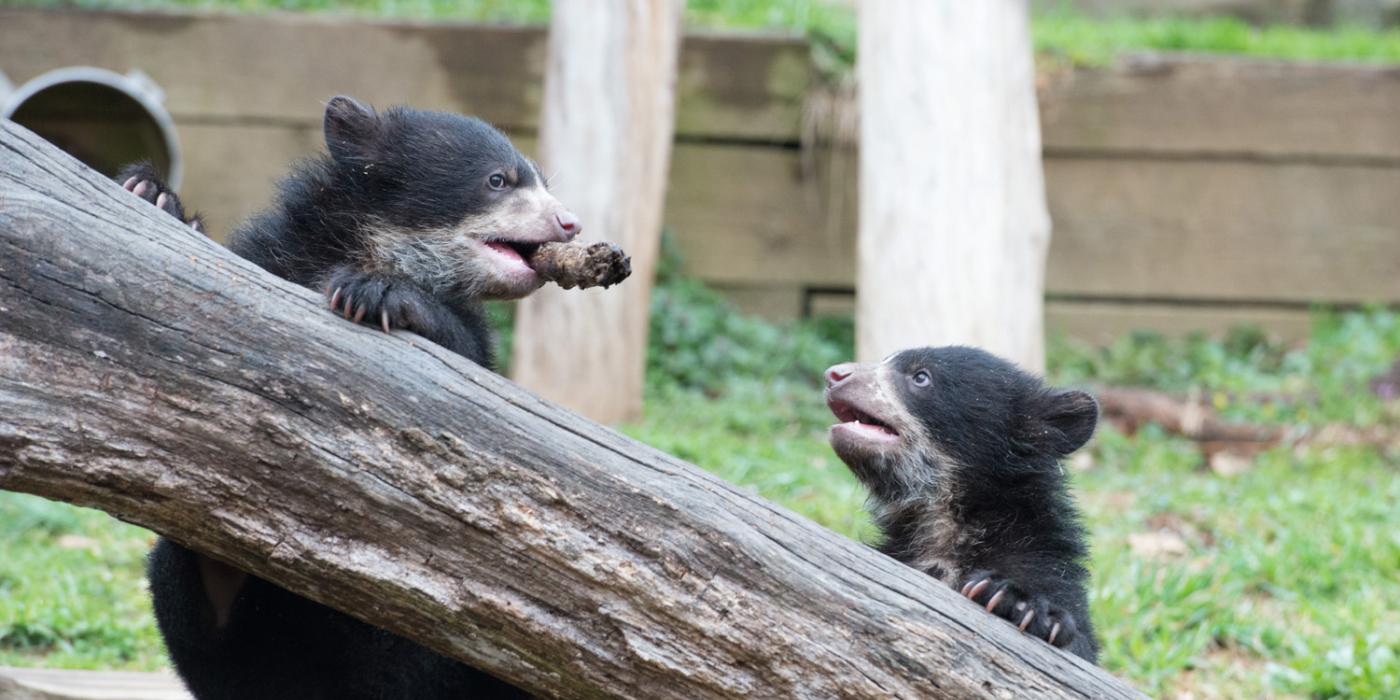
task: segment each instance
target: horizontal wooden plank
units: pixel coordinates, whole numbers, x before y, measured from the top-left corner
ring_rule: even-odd
[[[804,290],[796,285],[717,285],[713,288],[724,296],[740,313],[777,321],[796,319],[804,315]]]
[[[1336,167],[1305,165],[1075,159],[1051,159],[1046,163],[1049,200],[1055,231],[1051,245],[1047,285],[1052,294],[1107,297],[1312,302],[1400,302],[1400,168]]]
[[[1047,160],[1047,188],[1054,224],[1047,289],[1053,294],[1112,298],[1360,303],[1400,301],[1400,181],[1400,168],[1221,162],[1056,158]],[[667,215],[685,255],[687,270],[703,279],[721,284],[788,283],[806,287],[851,287],[854,281],[855,204],[836,223],[823,218],[823,194],[804,182],[797,153],[705,145],[677,148]]]
[[[1248,326],[1257,327],[1282,340],[1291,341],[1310,337],[1312,317],[1309,310],[1235,305],[1202,305],[1183,303],[1072,301],[1051,298],[1046,303],[1046,331],[1094,344],[1108,344],[1131,332],[1146,331],[1177,338],[1196,332],[1218,337],[1235,328]],[[853,316],[855,292],[805,290],[795,285],[740,286],[720,285],[715,288],[745,313],[777,321],[791,320],[803,316]]]
[[[797,151],[710,144],[678,144],[674,152],[664,222],[675,232],[688,272],[715,283],[795,282],[805,286],[853,286],[856,214],[854,199],[839,212],[827,214],[828,205],[836,199],[810,178],[805,178]]]
[[[1248,326],[1258,327],[1285,341],[1308,338],[1311,330],[1311,315],[1305,310],[1235,306],[1205,306],[1170,304],[1068,301],[1051,299],[1046,302],[1046,328],[1049,333],[1062,333],[1072,338],[1095,344],[1108,344],[1133,331],[1151,331],[1175,338],[1198,332],[1218,337],[1233,328]]]
[[[820,291],[808,290],[805,301],[805,310],[808,316],[816,318],[827,317],[855,317],[855,291]]]
[[[93,671],[0,667],[0,700],[190,700],[191,696],[173,675],[166,673],[149,673],[106,671]]]
[[[294,126],[262,125],[219,126],[182,124],[179,128],[185,155],[185,174],[181,194],[185,204],[203,214],[210,234],[222,243],[233,227],[269,204],[274,193],[276,182],[287,174],[293,160],[324,150],[320,129]]]
[[[444,25],[381,24],[330,17],[288,14],[248,16],[0,8],[0,64],[16,84],[55,67],[84,64],[124,73],[139,68],[165,89],[167,108],[179,119],[230,119],[316,122],[323,100],[337,93],[348,93],[378,104],[406,104],[474,113],[506,125],[536,111],[545,40],[541,30]]]
[[[336,94],[350,94],[377,105],[402,104],[474,114],[507,128],[529,130],[537,128],[547,39],[544,28],[353,20],[322,15],[234,15],[54,10],[0,7],[0,66],[16,84],[57,67],[86,64],[125,73],[138,68],[165,89],[167,107],[180,121],[271,121],[317,124],[323,101]],[[806,42],[787,37],[691,35],[683,43],[678,83],[678,136],[795,142],[811,71]]]
[[[688,33],[683,40],[677,79],[678,98],[675,131],[678,136],[752,140],[796,143],[800,136],[806,94],[812,83],[813,71],[808,44],[800,39],[704,33]]]
[[[1124,58],[1112,67],[1067,71],[1049,76],[1040,94],[1045,146],[1050,150],[1082,150],[1276,157],[1400,159],[1400,67],[1287,62],[1225,57],[1143,55]]]
[[[1327,25],[1347,26],[1361,24],[1380,27],[1400,24],[1400,4],[1393,0],[1067,0],[1032,0],[1033,10],[1061,10],[1067,5],[1077,11],[1104,18],[1120,18],[1124,16],[1153,17],[1209,17],[1232,16],[1257,24],[1289,23],[1312,26]]]

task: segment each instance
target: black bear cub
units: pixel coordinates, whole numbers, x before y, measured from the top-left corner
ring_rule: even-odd
[[[1085,532],[1069,494],[1060,460],[1087,443],[1099,419],[1097,402],[1085,392],[1047,388],[1039,379],[986,352],[965,346],[905,350],[878,364],[843,364],[827,369],[827,403],[840,422],[829,432],[832,448],[870,492],[871,515],[884,536],[879,550],[940,580],[1023,631],[1093,662],[1098,651],[1088,612]]]
[[[272,206],[231,233],[229,249],[280,277],[325,292],[331,309],[349,320],[384,330],[407,329],[486,366],[492,365],[492,340],[480,306],[482,299],[519,299],[544,284],[528,262],[541,243],[570,240],[581,230],[579,220],[548,193],[541,172],[498,131],[478,119],[398,108],[380,114],[347,97],[332,98],[325,112],[324,131],[329,154],[301,162],[283,182]],[[408,699],[528,697],[525,693],[483,673],[162,538],[150,556],[149,578],[157,621],[175,667],[196,698],[210,699]],[[203,227],[199,218],[186,218],[183,205],[147,165],[135,165],[118,175],[125,188],[192,226]]]
[[[479,119],[396,107],[381,114],[343,95],[330,100],[323,120],[328,154],[301,162],[281,184],[274,205],[235,229],[227,245],[236,254],[285,279],[326,292],[331,307],[352,320],[383,328],[404,328],[488,366],[493,362],[493,349],[480,307],[481,300],[523,298],[545,283],[528,262],[541,243],[570,240],[582,230],[578,218],[552,196],[536,165],[517,151],[503,134]],[[149,164],[136,164],[116,177],[126,188],[198,229],[204,226],[198,217],[186,220],[182,203],[165,187]]]

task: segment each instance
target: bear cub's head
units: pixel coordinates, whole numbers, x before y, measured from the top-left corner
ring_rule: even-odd
[[[1083,391],[1051,389],[1036,377],[991,354],[975,348],[955,346],[904,350],[877,364],[841,364],[826,370],[826,402],[840,422],[830,429],[830,442],[835,452],[878,499],[890,502],[916,497],[955,479],[1000,480],[1058,467],[1058,461],[1084,445],[1093,434],[1098,418],[1098,403]]]
[[[572,240],[582,228],[579,219],[547,191],[545,179],[535,164],[518,152],[502,133],[481,120],[452,114],[395,108],[379,113],[349,97],[339,96],[329,101],[324,118],[324,130],[335,187],[351,204],[347,228],[358,232],[360,256],[368,268],[404,275],[445,296],[512,300],[528,295],[543,284],[528,260],[541,243]]]

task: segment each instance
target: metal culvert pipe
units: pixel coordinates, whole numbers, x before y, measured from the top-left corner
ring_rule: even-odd
[[[17,122],[102,173],[113,177],[121,166],[137,160],[149,160],[163,173],[172,188],[178,188],[184,172],[174,122],[163,106],[164,92],[148,76],[137,71],[124,75],[100,68],[76,66],[53,70],[36,77],[6,95],[0,93],[0,116]]]

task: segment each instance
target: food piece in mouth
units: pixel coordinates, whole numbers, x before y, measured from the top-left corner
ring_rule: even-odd
[[[525,259],[541,279],[554,282],[564,289],[599,287],[605,288],[624,281],[631,273],[630,257],[616,244],[606,242],[548,242],[536,246]]]

